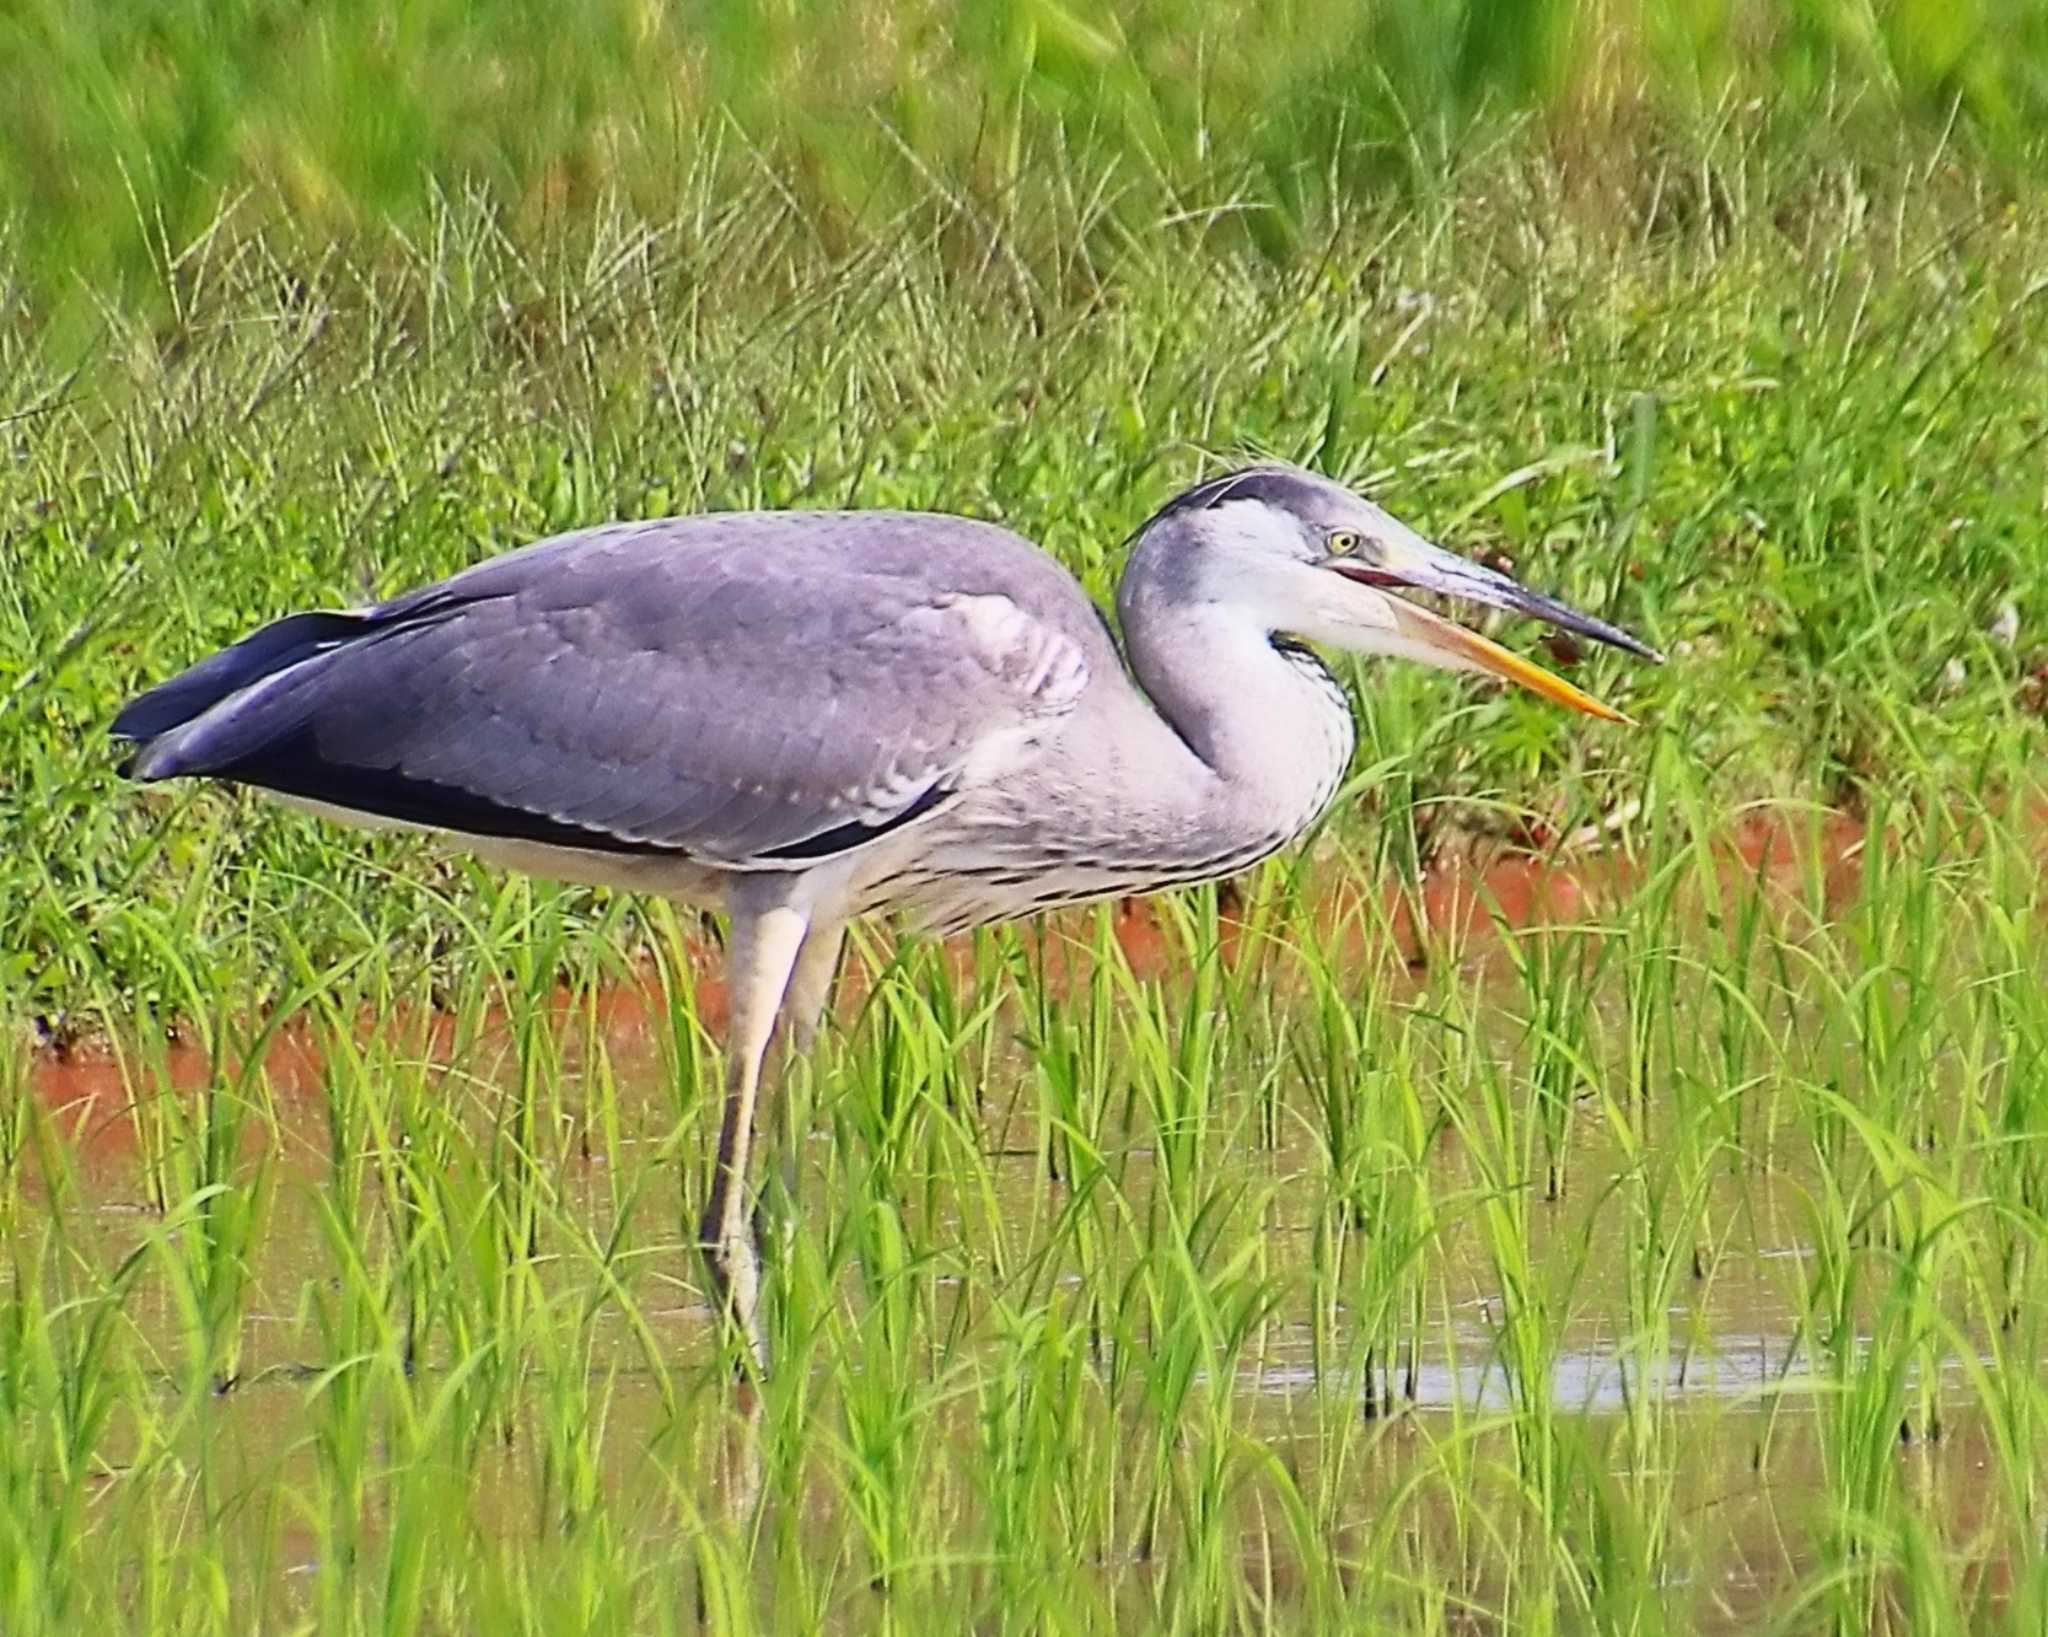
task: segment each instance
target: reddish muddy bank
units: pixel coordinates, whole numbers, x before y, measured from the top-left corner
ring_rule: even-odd
[[[1479,959],[1496,950],[1503,930],[1588,924],[1625,896],[1641,873],[1624,849],[1582,836],[1544,853],[1485,846],[1448,850],[1425,870],[1418,891],[1332,870],[1310,912],[1326,949],[1362,972],[1384,973],[1386,951],[1413,968],[1434,959]],[[215,1072],[207,1052],[188,1041],[120,1049],[105,1044],[35,1055],[25,1077],[35,1098],[73,1141],[96,1153],[125,1149],[135,1140],[134,1098],[205,1087]],[[1866,833],[1861,820],[1839,811],[1813,816],[1760,809],[1745,816],[1715,849],[1719,877],[1730,890],[1758,883],[1783,902],[1811,904],[1817,887],[1823,913],[1838,911],[1858,890]],[[572,1043],[591,1033],[602,1040],[615,1065],[655,1065],[669,1016],[660,974],[650,962],[636,979],[593,993],[558,990],[553,1003],[554,1037]],[[1165,976],[1182,945],[1153,900],[1126,899],[1116,905],[1111,924],[1125,959],[1141,979]],[[287,1104],[317,1098],[324,1070],[315,1030],[297,1022],[278,1031],[265,1048],[264,1072],[274,1098]],[[1096,924],[1090,911],[1053,917],[1044,945],[1047,981],[1060,990],[1087,980]],[[457,1043],[453,1017],[412,1011],[362,1022],[365,1036],[379,1027],[404,1055],[437,1062],[449,1060]],[[715,939],[706,929],[686,945],[697,1017],[715,1037],[725,1028],[726,1000]],[[1246,959],[1249,915],[1233,889],[1226,887],[1221,908],[1225,958]],[[853,959],[839,985],[842,1016],[858,1007],[870,975]],[[972,941],[963,937],[944,946],[957,973],[972,971]],[[483,1020],[485,1047],[507,1041],[502,1009]]]

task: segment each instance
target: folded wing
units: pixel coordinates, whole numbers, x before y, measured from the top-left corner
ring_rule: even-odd
[[[1089,659],[1075,639],[998,590],[951,591],[904,570],[902,546],[882,557],[837,548],[834,517],[790,515],[621,525],[544,542],[365,612],[299,614],[268,627],[134,701],[113,727],[138,745],[130,770],[141,779],[214,775],[389,820],[474,835],[539,841],[603,852],[671,853],[730,867],[793,867],[863,845],[942,806],[970,781],[1020,754],[1080,700]],[[901,516],[897,528],[940,530],[952,521]]]

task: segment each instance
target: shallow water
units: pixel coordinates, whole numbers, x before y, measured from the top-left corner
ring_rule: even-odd
[[[1532,1424],[1589,1470],[1664,1499],[1672,1608],[1697,1629],[1739,1629],[1770,1613],[1808,1572],[1841,1501],[1839,1407],[1869,1349],[1882,1345],[1906,1405],[1888,1456],[1965,1551],[1986,1493],[1990,1433],[1962,1355],[1863,1334],[1880,1302],[1869,1287],[1846,1297],[1835,1334],[1817,1333],[1814,1203],[1826,1184],[1814,1145],[1776,1142],[1770,1100],[1731,1138],[1674,1094],[1623,1117],[1580,1096],[1554,1117],[1556,1152],[1540,1152],[1534,1105],[1519,1105],[1507,1144],[1521,1154],[1522,1273],[1490,1236],[1485,1131],[1451,1121],[1429,1132],[1414,1159],[1437,1218],[1393,1287],[1413,1308],[1366,1335],[1352,1306],[1374,1234],[1329,1208],[1330,1159],[1298,1107],[1228,1166],[1202,1156],[1193,1196],[1258,1248],[1256,1277],[1283,1294],[1228,1357],[1228,1423],[1326,1495],[1331,1543],[1366,1537],[1393,1504],[1460,1570],[1474,1606],[1511,1607],[1514,1596],[1444,1489],[1446,1445],[1470,1451],[1471,1497],[1524,1507],[1501,1476]],[[335,1037],[293,1021],[265,1043],[258,1075],[185,1042],[38,1058],[27,1083],[65,1149],[60,1197],[72,1252],[104,1269],[117,1266],[195,1186],[194,1148],[229,1142],[228,1172],[265,1179],[262,1229],[247,1250],[248,1297],[204,1429],[216,1482],[238,1493],[320,1483],[307,1399],[332,1363],[311,1320],[336,1282],[335,1208],[353,1198],[381,1256],[396,1242],[375,1170],[394,1142],[338,1108]],[[480,1159],[525,1110],[550,1218],[602,1242],[617,1228],[644,1258],[631,1311],[597,1305],[576,1364],[603,1400],[591,1483],[634,1496],[651,1452],[674,1446],[672,1369],[727,1403],[717,1338],[680,1225],[689,1213],[674,1178],[705,1108],[677,1091],[677,1015],[654,973],[597,994],[562,991],[524,1020],[500,1012],[465,1032],[428,1012],[356,1021],[356,1039],[448,1099],[451,1167],[499,1177]],[[986,1171],[977,1180],[946,1171],[929,1136],[881,1192],[929,1258],[916,1322],[949,1321],[944,1349],[906,1354],[939,1380],[974,1379],[1032,1254],[1069,1255],[1053,1226],[1076,1195],[1072,1160],[1055,1169],[1030,1056],[1012,1040],[997,1051],[964,1120]],[[1342,883],[1314,911],[1330,946],[1392,932],[1419,1010],[1447,949],[1482,1016],[1496,1011],[1506,1058],[1529,1005],[1500,941],[1530,924],[1592,923],[1635,879],[1627,863],[1588,849],[1580,856],[1445,865],[1407,895]],[[1097,1184],[1111,1207],[1099,1266],[1031,1287],[1031,1301],[1108,1301],[1148,1259],[1151,1224],[1181,1208],[1163,1151],[1176,1135],[1129,1113],[1103,1122]],[[849,1166],[885,1153],[847,1057],[828,1054],[801,1078],[792,1201],[777,1208],[819,1243],[847,1227]],[[1861,827],[1833,818],[1797,843],[1764,822],[1744,827],[1724,851],[1728,873],[1835,907],[1855,893]],[[468,1476],[474,1508],[510,1538],[540,1526],[564,1479],[541,1436],[511,1435]],[[294,1585],[321,1572],[322,1531],[273,1517],[254,1596],[298,1608]],[[1108,923],[1133,974],[1179,983],[1177,944],[1145,906],[1124,905]],[[142,1338],[163,1335],[162,1392],[173,1392],[182,1298],[162,1282],[139,1290],[126,1312]],[[979,1459],[974,1395],[936,1393],[925,1449],[954,1450],[965,1474]],[[1078,917],[1039,948],[1051,990],[1085,994],[1094,923]],[[825,1558],[857,1551],[843,1496],[816,1476],[801,1485],[801,1508]],[[1291,1551],[1242,1527],[1252,1595],[1286,1603]],[[709,943],[689,950],[695,1019],[715,1034],[724,1010]],[[1148,1401],[1110,1394],[1093,1436],[1143,1446]],[[455,1369],[452,1332],[429,1321],[408,1368],[428,1382]],[[834,1276],[860,1327],[879,1303],[854,1257]],[[537,1102],[521,1039],[543,1039],[561,1070]],[[536,1300],[574,1299],[576,1262],[539,1271]],[[1106,1564],[1114,1604],[1134,1597],[1156,1566]],[[852,1026],[875,979],[856,964],[841,991],[841,1019]],[[1114,1381],[1126,1370],[1112,1339],[1093,1350],[1093,1380]],[[1228,1142],[1254,1123],[1236,1101],[1209,1116]],[[1135,1355],[1175,1319],[1166,1311],[1125,1333]],[[1654,1301],[1636,1289],[1655,1256],[1673,1268]],[[1987,1585],[2011,1571],[1996,1545],[1971,1571]],[[659,1543],[674,1519],[648,1502],[644,1540]],[[969,988],[974,952],[963,943],[948,958]],[[989,1221],[1016,1225],[1009,1245],[980,1242]],[[1249,955],[1225,915],[1226,961]],[[670,1192],[655,1206],[634,1190],[652,1177]],[[1656,1219],[1692,1190],[1668,1237]],[[1516,1299],[1543,1321],[1518,1331]],[[701,1441],[683,1463],[717,1462]],[[1198,1365],[1196,1398],[1217,1385]]]

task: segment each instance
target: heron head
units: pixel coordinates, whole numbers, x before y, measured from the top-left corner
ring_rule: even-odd
[[[1285,465],[1261,465],[1208,480],[1176,497],[1141,530],[1127,585],[1137,597],[1165,590],[1179,598],[1230,604],[1279,632],[1352,652],[1405,658],[1438,667],[1496,675],[1568,707],[1613,721],[1627,718],[1562,678],[1411,599],[1409,593],[1430,592],[1453,601],[1505,609],[1659,663],[1663,657],[1632,634],[1523,585],[1501,572],[1438,548],[1372,502],[1317,474]]]

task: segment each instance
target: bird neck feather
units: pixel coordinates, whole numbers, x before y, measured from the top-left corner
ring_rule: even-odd
[[[1204,808],[1200,821],[1299,833],[1327,806],[1349,763],[1355,732],[1345,690],[1312,651],[1221,604],[1208,603],[1165,609],[1126,605],[1124,634],[1134,676],[1162,721],[1174,733],[1198,770],[1189,798]]]

